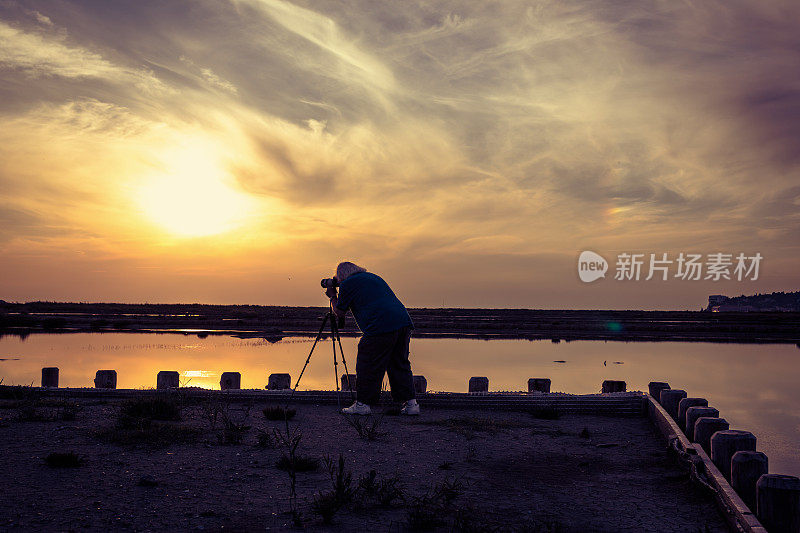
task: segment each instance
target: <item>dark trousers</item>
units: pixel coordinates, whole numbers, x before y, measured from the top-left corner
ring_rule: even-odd
[[[356,384],[358,401],[370,405],[378,404],[384,374],[388,373],[389,382],[393,401],[402,402],[415,398],[412,370],[409,360],[409,347],[411,332],[410,327],[404,327],[391,332],[374,335],[364,335],[359,342],[356,366]]]

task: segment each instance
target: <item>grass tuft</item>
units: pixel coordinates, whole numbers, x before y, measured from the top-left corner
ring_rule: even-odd
[[[373,441],[386,434],[387,433],[380,429],[384,415],[382,414],[378,416],[343,415],[347,421],[349,425],[355,429],[361,439],[368,441]]]
[[[117,422],[120,428],[134,428],[143,429],[149,426],[154,420],[163,421],[177,421],[181,420],[181,408],[176,398],[169,396],[161,397],[145,397],[126,400],[121,404]]]
[[[316,471],[320,465],[320,460],[312,457],[298,454],[294,455],[294,461],[291,460],[290,456],[284,454],[276,463],[275,466],[279,469],[284,471],[305,472]]]

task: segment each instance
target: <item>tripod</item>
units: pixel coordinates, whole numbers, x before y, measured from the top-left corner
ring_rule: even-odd
[[[337,396],[337,405],[341,411],[340,391],[338,375],[337,344],[344,367],[350,393],[351,400],[354,400],[352,383],[350,383],[350,377],[340,339],[339,328],[344,326],[344,319],[338,320],[332,308],[331,308],[324,317],[318,333],[290,396],[287,402],[287,408],[293,397],[303,375],[309,363],[314,350],[322,336],[324,330],[329,320],[333,353],[334,380]]]

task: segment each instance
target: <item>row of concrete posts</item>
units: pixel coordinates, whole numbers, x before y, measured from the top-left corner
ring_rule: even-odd
[[[117,370],[98,370],[94,380],[95,388],[116,389],[117,385]],[[156,389],[179,388],[179,373],[175,371],[161,371],[157,373]],[[284,373],[269,374],[267,390],[283,390],[291,388],[291,379],[290,374]],[[222,372],[220,380],[220,389],[225,390],[241,389],[241,372]],[[42,369],[41,387],[57,388],[59,384],[59,369],[55,367],[47,367]],[[487,393],[489,389],[489,377],[480,377],[471,377],[468,382],[468,393]],[[529,378],[528,383],[528,392],[549,393],[551,388],[551,380],[547,378]],[[607,380],[602,383],[602,393],[626,392],[626,381]],[[341,379],[341,390],[356,390],[356,374],[342,374]],[[416,374],[413,378],[416,393],[421,394],[427,392],[427,381],[425,377]]]
[[[762,452],[756,451],[756,438],[751,432],[730,429],[728,421],[721,417],[717,409],[709,406],[705,398],[689,397],[686,391],[681,389],[671,389],[667,382],[649,382],[649,393],[677,423],[690,441],[699,444],[722,474],[770,533],[800,533],[800,477],[768,473],[768,457]]]

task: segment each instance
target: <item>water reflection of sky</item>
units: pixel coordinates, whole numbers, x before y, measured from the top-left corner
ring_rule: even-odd
[[[411,344],[413,372],[426,376],[430,390],[466,391],[469,376],[489,376],[491,390],[525,390],[528,377],[550,377],[553,390],[574,393],[597,392],[603,379],[625,379],[630,390],[646,390],[648,381],[668,381],[673,387],[686,389],[690,396],[708,397],[710,405],[717,407],[734,428],[751,430],[759,439],[759,447],[769,455],[772,472],[800,475],[800,386],[800,365],[796,364],[800,351],[793,345],[757,345],[694,343],[628,343],[593,341],[562,342],[511,340],[413,339]],[[39,384],[42,366],[59,366],[61,386],[92,387],[96,369],[116,369],[120,388],[152,387],[159,370],[179,370],[182,384],[219,389],[219,376],[226,371],[241,371],[243,388],[264,388],[269,373],[289,372],[295,380],[309,352],[312,338],[289,338],[273,344],[259,339],[246,340],[220,336],[199,337],[168,334],[81,333],[61,335],[32,335],[23,341],[16,337],[0,337],[0,376],[5,384]],[[318,345],[301,384],[301,389],[333,388],[332,344],[328,340]],[[349,369],[354,372],[357,339],[342,338]],[[339,374],[345,373],[339,360]]]

